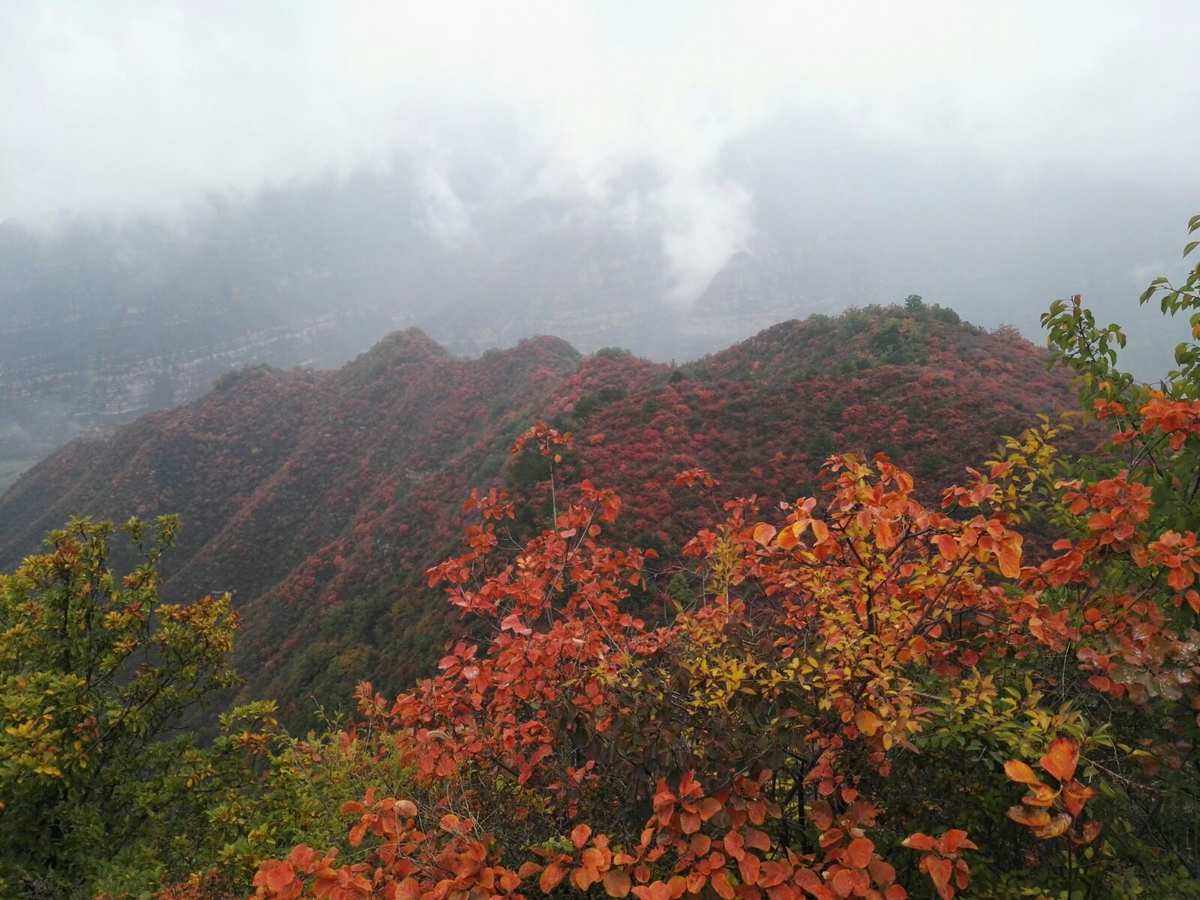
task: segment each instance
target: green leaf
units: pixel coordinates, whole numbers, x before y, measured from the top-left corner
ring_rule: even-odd
[[[1187,257],[1197,246],[1200,246],[1200,241],[1190,241],[1185,247],[1183,251],[1183,257]]]

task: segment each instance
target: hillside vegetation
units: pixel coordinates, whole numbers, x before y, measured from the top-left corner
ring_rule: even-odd
[[[106,444],[76,443],[20,481],[4,499],[10,554],[47,509],[117,500],[150,515],[162,491],[197,515],[191,543],[172,515],[114,525],[75,518],[0,580],[0,877],[5,894],[32,897],[479,899],[549,896],[903,900],[908,897],[1200,897],[1200,651],[1200,265],[1179,286],[1158,278],[1142,298],[1190,316],[1194,339],[1179,346],[1171,377],[1151,389],[1114,366],[1123,330],[1097,324],[1079,297],[1053,303],[1043,319],[1057,367],[1012,334],[988,334],[918,303],[784,325],[682,370],[646,363],[618,350],[584,357],[546,337],[472,361],[455,360],[418,332],[398,333],[338,373],[251,371],[223,381],[206,401],[132,425]],[[280,723],[357,673],[369,675],[301,739]],[[208,718],[238,680],[230,659],[241,665],[250,701]],[[1081,408],[1034,416],[1065,394],[1065,373],[1074,374]],[[244,595],[175,593],[240,578]],[[853,453],[866,442],[891,452]]]
[[[564,476],[613,487],[625,501],[617,535],[670,556],[711,517],[712,506],[671,487],[677,471],[700,466],[722,482],[728,497],[757,495],[776,503],[814,490],[822,463],[832,452],[886,453],[919,476],[929,498],[994,449],[998,440],[1074,403],[1066,375],[1047,368],[1047,356],[1011,331],[988,332],[960,322],[953,312],[913,300],[906,306],[867,309],[785,323],[691,365],[673,368],[610,349],[583,358],[560,339],[538,338],[470,360],[454,358],[417,330],[397,332],[337,372],[250,370],[224,377],[208,397],[176,410],[152,414],[104,439],[79,439],[36,467],[0,500],[0,559],[14,564],[51,529],[76,514],[115,520],[179,513],[184,521],[171,554],[164,558],[165,594],[178,599],[230,591],[243,619],[236,660],[247,679],[244,697],[277,697],[291,722],[311,721],[314,698],[337,709],[361,677],[397,688],[425,672],[457,625],[422,573],[455,546],[462,500],[472,488],[506,487],[529,502],[515,538],[523,536],[546,508],[541,469],[523,458],[511,463],[507,447],[528,424],[542,419],[578,438],[563,464]]]
[[[564,896],[747,899],[1200,897],[1200,264],[1179,285],[1157,278],[1142,297],[1192,325],[1168,379],[1148,387],[1115,366],[1123,329],[1098,323],[1079,297],[1053,303],[1043,317],[1053,361],[1009,332],[985,333],[920,302],[786,324],[683,369],[653,364],[613,349],[585,357],[550,337],[471,360],[455,359],[418,331],[399,332],[336,373],[252,369],[223,379],[204,401],[138,421],[104,441],[79,441],[36,468],[0,499],[6,554],[17,557],[48,517],[76,510],[123,520],[71,517],[0,580],[0,894],[23,897],[470,900]],[[158,509],[169,503],[196,520],[192,533]]]

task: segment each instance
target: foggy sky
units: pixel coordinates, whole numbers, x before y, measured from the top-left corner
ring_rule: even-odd
[[[472,3],[397,3],[215,0],[169,3],[9,0],[0,5],[0,217],[51,224],[69,214],[169,210],[211,191],[249,191],[261,184],[385,159],[398,147],[423,162],[432,219],[450,240],[471,224],[446,172],[451,153],[469,145],[494,177],[493,191],[577,191],[603,202],[633,162],[649,161],[660,177],[644,199],[662,225],[662,246],[675,271],[674,299],[688,300],[752,234],[756,202],[752,186],[727,165],[730,149],[796,121],[812,131],[799,183],[825,187],[837,171],[843,138],[936,168],[951,182],[966,160],[956,205],[978,184],[983,196],[1036,183],[1048,211],[1076,196],[1056,185],[1119,181],[1127,195],[1144,185],[1152,198],[1175,194],[1181,202],[1140,214],[1169,233],[1182,233],[1179,210],[1200,211],[1200,7],[1192,0],[1173,2],[836,2]],[[1087,222],[1098,234],[1111,235],[1120,222]],[[836,139],[822,140],[822,118],[837,123]],[[907,198],[937,210],[938,195]],[[895,172],[877,173],[884,197]]]

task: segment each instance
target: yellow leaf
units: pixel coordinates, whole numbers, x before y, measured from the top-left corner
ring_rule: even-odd
[[[859,731],[868,736],[873,736],[879,729],[882,725],[882,721],[872,710],[862,709],[857,712],[855,716],[855,723]]]

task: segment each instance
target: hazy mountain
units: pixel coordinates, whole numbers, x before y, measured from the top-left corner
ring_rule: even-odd
[[[0,222],[0,486],[16,471],[76,434],[199,397],[223,373],[247,365],[330,367],[343,363],[397,327],[419,326],[454,354],[471,355],[539,333],[558,334],[584,352],[617,345],[659,361],[692,359],[783,319],[922,294],[990,327],[1010,323],[1036,341],[1039,313],[1052,298],[1082,292],[1100,314],[1130,324],[1129,363],[1147,379],[1165,371],[1177,336],[1137,310],[1134,299],[1149,278],[1174,266],[1171,250],[1191,206],[1175,189],[1059,171],[1027,171],[1016,180],[963,150],[931,155],[904,144],[873,145],[835,115],[780,118],[728,146],[711,172],[708,188],[682,194],[660,166],[635,159],[596,185],[554,176],[549,162],[502,123],[484,121],[476,131],[442,137],[435,167],[424,152],[396,152],[388,163],[278,184],[248,195],[217,194],[183,214],[122,220],[69,217],[48,228]]]

